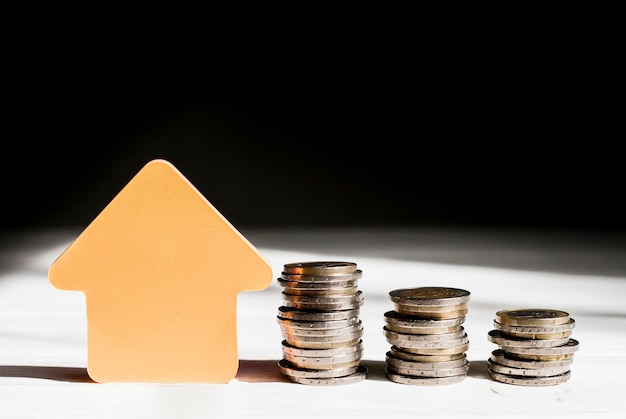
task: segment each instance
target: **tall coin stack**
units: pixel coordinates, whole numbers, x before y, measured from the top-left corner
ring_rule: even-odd
[[[523,308],[502,310],[497,312],[493,323],[495,329],[488,332],[488,340],[498,345],[499,349],[493,351],[491,357],[487,360],[489,373],[494,380],[505,383],[526,386],[546,386],[555,385],[568,381],[571,375],[570,366],[573,361],[573,357],[579,346],[579,342],[570,337],[576,321],[565,311],[539,308]]]
[[[360,308],[364,302],[362,291],[358,290],[358,281],[362,276],[362,271],[352,262],[323,262],[305,262],[285,264],[278,283],[283,289],[282,294],[284,305],[279,307],[277,319],[283,336],[282,346],[283,358],[279,362],[280,371],[295,383],[314,385],[330,385],[354,383],[366,379],[367,369],[360,365],[363,344],[362,340],[363,326],[359,318]]]
[[[467,375],[469,364],[465,353],[469,347],[468,337],[462,325],[468,310],[470,292],[461,289],[442,287],[420,287],[392,290],[389,295],[395,309],[384,313],[385,321],[383,332],[386,339],[392,346],[386,354],[386,367],[385,372],[388,379],[397,383],[415,385],[444,385],[462,381]]]

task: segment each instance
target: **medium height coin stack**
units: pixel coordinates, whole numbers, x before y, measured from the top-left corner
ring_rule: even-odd
[[[397,383],[415,385],[442,385],[456,383],[467,377],[469,363],[465,353],[469,347],[469,341],[462,324],[468,311],[469,292],[461,289],[442,287],[399,288],[390,292],[389,296],[394,305],[394,309],[384,314],[386,324],[383,329],[384,335],[392,347],[386,354],[386,367],[385,372],[388,379]]]
[[[501,310],[496,313],[493,323],[495,329],[488,332],[488,340],[498,345],[499,349],[493,351],[491,357],[487,360],[489,373],[494,380],[505,383],[526,386],[546,386],[559,384],[568,381],[571,375],[570,366],[573,361],[574,353],[578,350],[579,342],[570,337],[576,321],[565,311],[559,310],[536,308],[515,309]]]
[[[352,262],[323,262],[302,262],[285,264],[278,283],[282,288],[283,305],[279,307],[277,318],[283,338],[282,345],[283,358],[278,363],[281,372],[296,383],[314,385],[330,385],[354,383],[366,379],[367,369],[360,365],[363,344],[362,340],[363,328],[359,315],[364,299],[358,287],[358,281],[362,276],[362,271]]]

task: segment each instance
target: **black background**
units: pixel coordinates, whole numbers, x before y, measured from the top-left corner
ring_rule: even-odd
[[[548,51],[526,63],[505,55],[487,63],[469,53],[443,63],[417,55],[391,53],[386,57],[354,54],[346,57],[340,47],[323,60],[305,55],[276,61],[260,55],[213,59],[210,49],[190,59],[188,50],[178,56],[144,55],[141,49],[85,54],[79,49],[59,53],[50,44],[38,51],[24,50],[7,66],[12,75],[5,80],[2,229],[85,227],[148,160],[161,157],[172,162],[235,227],[420,226],[465,226],[624,231],[623,159],[614,129],[617,112],[600,96],[604,81],[573,66],[574,57],[554,56]]]

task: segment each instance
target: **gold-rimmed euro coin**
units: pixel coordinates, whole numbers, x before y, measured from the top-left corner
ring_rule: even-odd
[[[531,369],[535,369],[559,367],[569,367],[573,362],[573,356],[569,356],[568,358],[564,358],[551,360],[537,360],[521,358],[500,349],[492,351],[490,359],[495,363],[505,366],[517,368]]]
[[[429,315],[432,313],[440,313],[458,311],[468,311],[468,303],[462,303],[454,305],[410,305],[398,303],[393,303],[395,309],[399,312],[404,313],[408,313],[425,316]]]
[[[436,370],[456,368],[467,366],[469,362],[465,354],[461,354],[461,356],[452,360],[428,362],[421,362],[397,357],[391,350],[386,353],[386,363],[395,368],[397,373],[399,368],[429,370]]]
[[[401,359],[408,361],[424,363],[432,363],[452,361],[460,359],[467,355],[462,351],[454,353],[446,354],[437,354],[433,355],[416,353],[409,352],[404,350],[397,346],[393,345],[390,349],[390,353],[396,358]]]
[[[280,319],[284,319],[300,321],[325,322],[339,320],[356,319],[360,314],[360,308],[350,306],[343,310],[331,310],[327,311],[314,309],[310,310],[284,306],[279,306],[277,317]]]
[[[359,317],[353,317],[348,319],[342,320],[318,321],[300,321],[281,318],[277,318],[278,323],[283,327],[291,329],[308,330],[318,330],[341,329],[359,324],[361,324]]]
[[[457,305],[468,302],[470,298],[470,292],[462,289],[448,287],[426,286],[427,287],[405,288],[393,290],[389,293],[389,297],[393,303],[404,305],[432,305],[436,306],[445,305]]]
[[[440,320],[453,319],[457,319],[465,316],[468,312],[467,308],[459,310],[445,311],[425,312],[419,311],[421,312],[413,311],[407,308],[408,306],[398,304],[394,304],[394,309],[398,312],[403,315],[410,315],[415,318],[430,319]]]
[[[281,325],[280,328],[284,336],[290,336],[294,339],[299,339],[302,337],[323,337],[344,336],[359,333],[363,331],[362,321],[359,320],[357,323],[341,328],[318,328],[314,329],[308,328],[303,328]]]
[[[300,368],[319,369],[333,369],[347,367],[357,365],[361,358],[362,353],[360,351],[341,356],[325,356],[321,357],[309,356],[296,356],[289,353],[283,353],[283,358],[290,362],[292,364]]]
[[[351,345],[345,345],[332,348],[304,348],[292,345],[283,339],[282,344],[282,348],[283,354],[289,354],[295,356],[318,357],[341,357],[358,352],[362,352],[364,346],[362,340],[359,339]]]
[[[347,274],[355,272],[357,269],[357,264],[352,262],[338,261],[311,261],[307,262],[303,262],[289,263],[284,265],[284,272],[288,274],[297,274],[307,276],[314,276],[318,275],[320,276],[336,274]]]
[[[567,344],[570,338],[568,337],[561,337],[553,339],[534,339],[511,336],[506,333],[496,329],[488,331],[488,340],[502,347],[529,348],[552,348]]]
[[[358,280],[337,281],[333,282],[305,282],[286,280],[279,278],[277,280],[277,284],[282,287],[286,289],[290,289],[305,290],[309,289],[314,290],[328,290],[330,291],[345,288],[352,288],[358,286]]]
[[[579,349],[579,343],[576,339],[569,338],[568,342],[560,346],[546,347],[531,347],[509,346],[500,345],[500,349],[501,349],[518,357],[525,358],[540,356],[546,357],[547,356],[572,355]],[[547,358],[543,359],[547,361]]]
[[[572,335],[572,331],[565,331],[567,332],[549,333],[535,333],[513,332],[505,332],[510,336],[519,338],[539,340],[551,340],[566,339]]]
[[[517,308],[498,311],[495,316],[495,321],[501,324],[507,325],[530,326],[542,326],[559,325],[569,323],[570,317],[568,312],[560,310],[537,308]]]
[[[503,383],[524,386],[549,386],[563,383],[569,380],[571,376],[571,371],[568,371],[562,374],[546,377],[532,377],[516,376],[498,373],[494,371],[488,370],[491,377],[495,380]]]
[[[293,359],[283,358],[288,360],[291,364],[298,368],[306,369],[323,370],[334,370],[354,367],[359,365],[361,361],[359,356],[359,359],[343,362],[336,360],[331,357],[326,358],[320,358],[315,360],[309,361],[294,361]],[[325,361],[328,363],[323,363],[319,361]]]
[[[416,317],[410,314],[406,314],[400,313],[394,310],[391,310],[384,313],[385,320],[387,323],[391,323],[405,327],[412,327],[428,329],[432,328],[435,329],[440,328],[455,327],[460,325],[465,321],[465,317],[460,317],[448,319],[436,319]]]
[[[467,335],[463,327],[459,325],[459,329],[449,333],[439,334],[414,334],[398,333],[391,330],[386,326],[383,327],[383,332],[386,337],[395,341],[404,341],[427,342],[446,342],[466,337]]]
[[[537,368],[521,368],[501,365],[488,358],[487,362],[489,371],[497,373],[504,374],[511,376],[536,377],[548,377],[563,374],[569,371],[569,366],[560,366]]]
[[[459,345],[446,348],[426,348],[422,347],[402,346],[403,342],[399,345],[394,343],[392,345],[399,347],[405,352],[418,354],[423,355],[432,355],[439,356],[446,355],[459,354],[465,352],[469,349],[469,340],[468,342]]]
[[[281,359],[278,363],[279,368],[283,374],[292,377],[326,378],[346,376],[355,372],[359,366],[351,366],[342,368],[323,370],[304,368],[300,368],[294,365],[285,359]]]
[[[419,377],[395,373],[387,368],[385,368],[385,375],[390,381],[401,384],[412,385],[422,385],[426,386],[447,385],[457,383],[463,381],[468,375],[465,373],[454,376],[440,377]]]
[[[358,269],[348,273],[333,273],[321,275],[310,275],[292,274],[282,271],[280,278],[282,280],[289,281],[293,281],[305,284],[311,284],[338,283],[348,281],[355,281],[362,278],[362,270]]]
[[[290,346],[298,347],[304,349],[335,349],[354,346],[355,345],[362,341],[360,333],[353,338],[347,336],[345,341],[325,340],[290,340],[284,339]]]
[[[358,287],[353,287],[334,288],[324,289],[307,288],[289,287],[284,287],[284,293],[286,294],[299,296],[322,297],[330,298],[335,296],[354,295],[358,292]]]
[[[303,377],[293,376],[289,377],[292,381],[300,384],[318,386],[329,386],[351,384],[360,382],[366,379],[368,374],[367,368],[361,365],[359,365],[355,372],[348,375],[337,377]]]
[[[492,325],[497,329],[508,333],[525,334],[548,334],[555,333],[572,332],[575,326],[575,320],[571,317],[568,322],[563,324],[557,325],[533,326],[502,324],[494,320]]]

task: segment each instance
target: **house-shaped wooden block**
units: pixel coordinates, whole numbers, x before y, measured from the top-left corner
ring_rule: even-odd
[[[153,160],[144,166],[50,267],[48,274],[50,282],[59,289],[81,291],[85,294],[87,314],[87,369],[91,378],[98,382],[185,382],[226,383],[235,377],[238,369],[236,306],[238,292],[266,289],[272,282],[272,267],[258,252],[172,164],[164,160]]]

